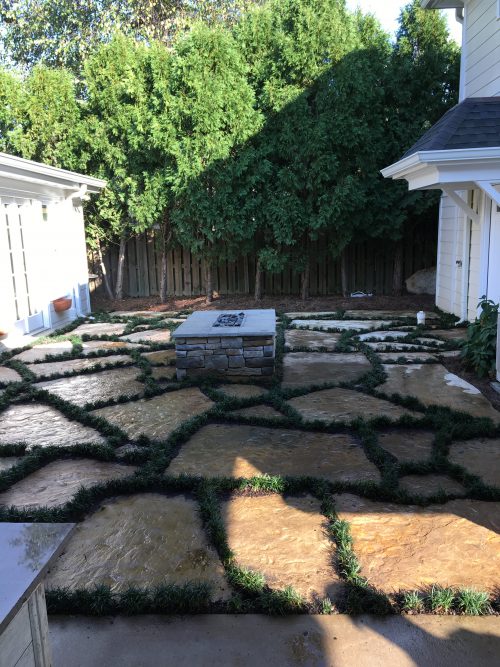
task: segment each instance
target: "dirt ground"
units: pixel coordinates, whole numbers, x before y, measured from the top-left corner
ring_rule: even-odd
[[[302,301],[298,296],[281,296],[265,297],[257,303],[251,295],[216,296],[211,304],[206,304],[204,296],[185,298],[181,297],[170,299],[164,304],[160,303],[159,297],[145,297],[129,298],[111,301],[100,295],[92,295],[91,301],[93,310],[145,310],[158,312],[189,309],[206,310],[232,309],[239,308],[274,308],[279,311],[287,312],[330,311],[334,312],[339,309],[365,309],[382,310],[386,309],[401,310],[434,310],[434,297],[430,295],[376,296],[363,298],[335,296],[311,298]]]

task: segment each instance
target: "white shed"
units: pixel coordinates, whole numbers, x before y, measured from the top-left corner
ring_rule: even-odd
[[[36,334],[66,325],[77,317],[90,312],[87,261],[82,202],[90,193],[98,193],[105,185],[105,181],[6,154],[0,152],[0,332],[8,335],[7,341],[16,340],[26,334]]]

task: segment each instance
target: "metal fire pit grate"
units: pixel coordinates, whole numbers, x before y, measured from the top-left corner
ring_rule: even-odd
[[[224,313],[219,315],[215,321],[212,326],[215,327],[240,327],[244,321],[245,315],[243,311],[239,313]]]

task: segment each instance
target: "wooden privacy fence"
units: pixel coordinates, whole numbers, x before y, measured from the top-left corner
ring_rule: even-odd
[[[352,244],[347,250],[347,277],[349,290],[368,290],[380,294],[390,294],[392,290],[395,244],[386,240],[371,240],[357,244]],[[124,280],[124,294],[132,297],[159,295],[161,258],[156,248],[154,234],[139,235],[130,239],[127,246]],[[167,290],[169,296],[198,296],[205,293],[205,262],[191,254],[189,250],[178,247],[169,252],[167,264]],[[419,269],[436,266],[437,221],[431,220],[405,235],[403,242],[403,279],[407,278]],[[221,295],[253,293],[256,259],[251,255],[245,255],[234,261],[224,261],[214,269],[214,290]],[[318,260],[310,262],[310,296],[337,294],[341,292],[341,276],[340,261],[325,255],[324,248],[330,239],[326,238],[311,244],[311,255],[314,259],[316,249]],[[290,267],[280,273],[274,274],[265,272],[263,278],[263,293],[267,295],[298,295],[300,290],[300,275]],[[118,248],[113,246],[105,255],[105,264],[113,284],[116,272]],[[97,258],[90,257],[90,266],[93,273],[99,274]],[[103,289],[99,278],[95,283],[94,289]]]

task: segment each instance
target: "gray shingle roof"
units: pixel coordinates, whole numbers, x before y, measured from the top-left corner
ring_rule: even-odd
[[[404,154],[403,159],[419,151],[425,151],[459,149],[491,147],[500,147],[500,97],[484,97],[482,98],[468,98],[451,109],[433,126]]]

